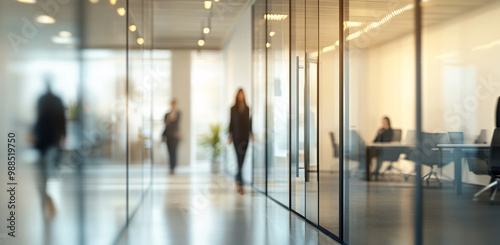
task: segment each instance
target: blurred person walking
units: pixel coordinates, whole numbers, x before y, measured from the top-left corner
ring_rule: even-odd
[[[47,193],[46,187],[47,185],[47,180],[50,175],[50,170],[54,168],[58,159],[61,146],[65,142],[66,136],[66,123],[64,107],[61,99],[52,92],[49,79],[46,82],[47,89],[45,94],[40,97],[37,103],[37,117],[33,131],[32,140],[36,148],[40,153],[38,166],[39,188],[41,196],[43,212],[46,218],[51,218],[56,214],[55,206],[52,199]]]
[[[237,191],[240,195],[244,194],[243,188],[242,169],[248,145],[250,136],[252,136],[252,141],[256,141],[252,133],[251,120],[249,110],[245,100],[245,95],[243,89],[239,89],[237,93],[234,106],[231,107],[230,114],[229,135],[228,140],[228,144],[233,143],[234,145],[237,157],[238,165],[237,173],[235,177]]]
[[[180,111],[177,110],[177,104],[175,99],[171,101],[171,111],[167,113],[164,118],[165,128],[162,135],[164,141],[166,141],[168,153],[169,153],[169,160],[170,174],[174,174],[174,171],[177,164],[177,147],[180,140],[180,129],[179,125],[180,121]]]

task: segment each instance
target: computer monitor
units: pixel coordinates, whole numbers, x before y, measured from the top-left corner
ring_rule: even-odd
[[[448,132],[449,142],[452,144],[463,144],[464,142],[464,133],[462,132]]]
[[[416,142],[416,131],[414,130],[408,130],[406,134],[406,136],[404,142],[404,143],[409,145],[417,143]]]

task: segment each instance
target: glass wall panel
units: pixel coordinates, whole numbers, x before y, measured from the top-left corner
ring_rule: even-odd
[[[117,10],[121,8],[126,9],[126,1],[120,1],[114,6],[107,2],[91,3],[87,1],[82,1],[85,6],[85,33],[83,57],[83,83],[82,90],[83,102],[82,111],[76,111],[83,121],[84,132],[81,141],[76,145],[80,147],[80,153],[88,144],[91,148],[82,155],[84,159],[83,177],[86,183],[85,188],[88,193],[85,197],[84,219],[86,242],[91,243],[97,243],[89,238],[94,237],[99,238],[97,244],[104,244],[112,242],[126,223],[127,217],[127,154],[127,109],[126,105],[127,97],[126,82],[127,76],[126,56],[127,52],[126,39],[126,17],[118,14]],[[108,228],[113,235],[109,235]],[[96,209],[96,203],[100,208]]]
[[[424,142],[429,145],[437,146],[437,150],[428,150],[429,154],[423,154],[422,173],[425,177],[423,181],[423,227],[425,244],[483,244],[496,243],[500,224],[496,221],[500,216],[498,197],[490,199],[492,193],[498,189],[497,184],[479,195],[478,192],[494,180],[490,175],[499,175],[496,170],[498,137],[496,130],[499,126],[498,101],[500,86],[498,80],[500,76],[498,56],[500,52],[500,32],[494,27],[500,18],[500,2],[496,1],[424,1],[422,5],[423,11],[422,112],[422,127]],[[432,159],[436,152],[440,155],[437,159]]]
[[[319,92],[318,96],[319,120],[318,134],[319,142],[319,224],[326,229],[337,236],[340,236],[339,232],[340,226],[340,212],[339,207],[340,199],[339,194],[340,186],[339,163],[339,137],[341,133],[339,127],[339,48],[336,44],[339,39],[339,1],[330,1],[319,1],[319,4],[319,79]]]
[[[291,208],[298,213],[305,216],[305,173],[304,150],[305,146],[304,139],[305,123],[304,118],[305,92],[304,94],[305,73],[305,0],[291,0],[291,6],[290,20],[291,30],[290,40],[291,50],[290,55],[291,59],[290,64],[291,73],[290,86],[291,95],[290,106],[291,116],[290,125],[291,129],[290,131],[291,175],[291,186],[290,190],[291,194]]]
[[[143,21],[141,29],[143,30],[142,37],[144,41],[143,46],[143,95],[142,108],[143,106],[143,129],[141,135],[143,139],[143,162],[142,177],[143,185],[142,183],[143,190],[142,195],[144,196],[147,190],[151,187],[152,179],[153,149],[154,137],[153,133],[154,129],[153,119],[154,121],[153,106],[153,102],[154,94],[153,94],[155,83],[154,77],[155,77],[153,54],[153,0],[142,0],[142,15]]]
[[[131,1],[134,6],[127,10],[127,0],[118,0],[115,5],[107,1],[68,0],[62,1],[0,1],[0,31],[5,38],[0,38],[0,112],[6,120],[0,120],[0,131],[10,133],[16,142],[16,169],[12,171],[13,180],[23,191],[16,194],[17,231],[16,238],[0,237],[0,243],[13,244],[108,244],[113,243],[131,216],[127,206],[127,189],[133,190],[135,209],[149,181],[151,157],[151,90],[146,77],[150,61],[150,52],[152,41],[150,14],[152,0]],[[131,185],[127,186],[127,164],[138,163],[137,171],[131,175]],[[127,47],[127,29],[131,34],[136,46]],[[130,60],[131,67],[127,67],[127,53],[129,48],[135,53]],[[134,30],[127,25],[127,19],[137,21]],[[0,177],[2,183],[8,183],[7,174]],[[8,213],[9,207],[3,205],[1,213]],[[132,35],[144,36],[145,42],[140,41]],[[0,154],[3,159],[5,155],[3,149]],[[129,159],[127,153],[129,148],[131,153]],[[128,133],[127,126],[132,126]],[[127,111],[135,114],[127,115]]]
[[[306,50],[304,72],[305,77],[303,90],[304,94],[304,147],[304,161],[306,188],[306,217],[313,223],[318,224],[318,124],[318,75],[319,69],[318,65],[319,25],[319,0],[306,0],[305,13],[306,11],[305,34],[305,46]]]
[[[289,4],[287,0],[267,0],[267,35],[269,36],[266,43],[267,51],[267,131],[267,153],[268,195],[272,197],[288,207],[289,203],[289,114],[289,17]]]
[[[128,105],[128,115],[127,113],[128,123],[128,174],[129,180],[128,185],[129,195],[128,212],[130,216],[138,205],[142,197],[143,181],[143,172],[144,158],[147,157],[147,146],[150,135],[150,124],[145,121],[145,117],[150,114],[150,108],[143,103],[149,98],[144,78],[147,75],[145,71],[145,55],[146,35],[144,13],[144,0],[130,2],[127,15],[128,21],[128,48],[128,61],[127,66],[128,78],[127,83]],[[136,30],[132,31],[131,25],[136,25]]]
[[[252,101],[252,131],[257,141],[253,145],[253,167],[252,180],[254,187],[261,191],[266,192],[266,143],[267,139],[266,134],[266,40],[266,21],[263,17],[266,12],[266,0],[257,0],[253,7],[253,46],[252,51],[253,63],[252,70],[253,68]]]
[[[81,89],[80,48],[79,43],[81,35],[79,10],[81,2],[72,0],[62,4],[56,1],[50,3],[29,4],[16,1],[0,1],[0,81],[0,112],[3,118],[0,120],[2,172],[0,179],[3,191],[0,198],[4,204],[0,206],[0,211],[4,220],[0,242],[4,244],[34,244],[57,241],[69,244],[77,244],[80,234],[78,225],[82,217],[79,211],[83,204],[79,202],[83,197],[75,163],[56,157],[72,152],[80,145],[76,138],[81,129],[71,111],[79,102]],[[109,233],[114,234],[113,226]],[[7,193],[7,189],[14,190]]]
[[[414,164],[410,159],[411,152],[415,147],[414,132],[416,123],[415,102],[415,53],[414,30],[414,1],[398,0],[396,1],[344,1],[344,34],[345,40],[344,59],[344,117],[345,191],[346,205],[344,235],[346,241],[350,244],[412,244],[414,237]]]

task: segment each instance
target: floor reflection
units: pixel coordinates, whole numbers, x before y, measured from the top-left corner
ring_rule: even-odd
[[[236,195],[233,178],[220,175],[215,177],[206,171],[183,169],[179,169],[177,174],[173,176],[168,175],[167,169],[155,169],[155,184],[151,194],[147,197],[122,238],[118,244],[247,244],[338,244],[279,205],[247,186],[243,196]]]

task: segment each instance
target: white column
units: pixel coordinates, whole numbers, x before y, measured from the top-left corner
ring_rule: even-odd
[[[191,164],[191,51],[177,50],[172,52],[172,57],[171,61],[172,67],[172,98],[177,100],[177,104],[178,108],[181,113],[181,120],[180,124],[181,134],[181,140],[179,144],[177,153],[178,159],[177,164],[180,166]]]

